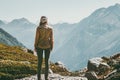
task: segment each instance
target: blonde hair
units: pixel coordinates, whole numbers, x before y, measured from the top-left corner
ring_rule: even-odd
[[[48,24],[48,21],[47,21],[44,23],[41,22],[42,17],[43,18],[47,18],[46,19],[48,18],[45,16],[41,16],[39,26],[46,24]]]

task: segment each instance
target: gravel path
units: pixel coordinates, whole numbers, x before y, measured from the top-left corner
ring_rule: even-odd
[[[89,80],[87,78],[83,77],[76,77],[66,76],[62,76],[58,74],[49,74],[49,76],[50,80]],[[26,77],[22,79],[14,79],[17,80],[37,80],[37,75],[33,75],[35,76],[27,77]],[[42,80],[46,80],[44,78],[44,74],[41,75],[42,79]]]

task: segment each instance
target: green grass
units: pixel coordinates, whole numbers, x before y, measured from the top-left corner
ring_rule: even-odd
[[[11,74],[7,74],[0,72],[0,80],[14,80],[14,78]]]
[[[10,46],[2,44],[0,44],[0,80],[12,80],[25,77],[32,75],[37,74],[37,57],[30,53],[28,53],[24,52],[22,48],[17,46]],[[67,70],[60,67],[51,62],[50,65],[50,67],[54,73],[57,73],[63,75],[68,75],[70,74]],[[44,59],[43,58],[43,62],[42,69],[43,67],[42,72],[43,73],[44,73],[45,63]]]
[[[13,46],[9,46],[2,44],[0,44],[0,80],[3,80],[4,77],[4,80],[13,80],[15,78],[20,78],[32,75],[37,74],[37,57],[30,53],[27,53],[23,51],[21,47]]]

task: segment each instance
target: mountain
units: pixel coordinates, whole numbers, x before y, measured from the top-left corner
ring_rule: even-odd
[[[12,46],[18,46],[25,47],[23,44],[18,41],[18,40],[8,33],[1,28],[0,29],[0,43],[1,43]]]
[[[61,30],[60,29],[58,30],[60,31],[54,30],[58,32],[54,34],[60,34],[54,39],[57,40],[57,38],[59,42],[62,42],[59,45],[58,41],[55,45],[55,47],[59,46],[59,49],[55,49],[52,54],[51,58],[53,61],[58,60],[62,61],[70,70],[74,70],[79,69],[85,67],[87,63],[86,63],[89,58],[100,56],[108,56],[120,51],[120,34],[119,36],[120,30],[120,5],[118,4],[113,5],[115,6],[111,6],[107,8],[101,8],[93,12],[92,14],[73,26],[74,27],[70,26],[67,28],[69,29]],[[71,27],[73,28],[70,32],[69,28],[71,28]],[[68,32],[68,34],[64,34],[64,33]],[[62,26],[61,24],[60,26]]]
[[[0,26],[5,25],[5,24],[1,19],[0,22]]]
[[[2,26],[0,26],[2,28],[11,34],[15,37],[20,41],[23,43],[25,43],[23,44],[27,46],[25,47],[32,49],[33,48],[33,44],[35,35],[35,31],[36,27],[35,29],[36,25],[32,23],[25,18],[21,18],[19,19],[15,19],[8,23]]]
[[[115,4],[115,5],[105,8],[101,8],[94,11],[92,14],[85,18],[81,21],[77,23],[73,24],[64,23],[52,25],[54,33],[54,48],[53,50],[50,58],[52,62],[60,61],[64,63],[66,67],[70,69],[71,70],[77,70],[82,68],[86,66],[87,64],[87,60],[90,58],[100,56],[98,57],[104,56],[108,56],[120,51],[120,34],[119,36],[120,30],[120,4]],[[20,41],[26,45],[29,48],[33,49],[36,28],[37,26],[26,19],[24,18],[20,18],[22,19],[15,19],[9,23],[2,26],[0,26],[1,27],[18,39]]]
[[[9,26],[16,27],[24,26],[28,27],[32,27],[32,25],[35,25],[30,22],[25,18],[21,18],[19,19],[15,19],[13,20],[9,23],[8,24]]]

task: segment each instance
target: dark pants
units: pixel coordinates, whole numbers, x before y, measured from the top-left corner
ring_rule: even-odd
[[[38,62],[38,75],[37,73],[38,80],[42,79],[41,78],[41,70],[42,66],[43,54],[43,50],[45,54],[45,80],[49,79],[48,78],[49,64],[48,60],[49,61],[50,52],[50,48],[45,49],[37,48],[36,51],[37,49]]]

